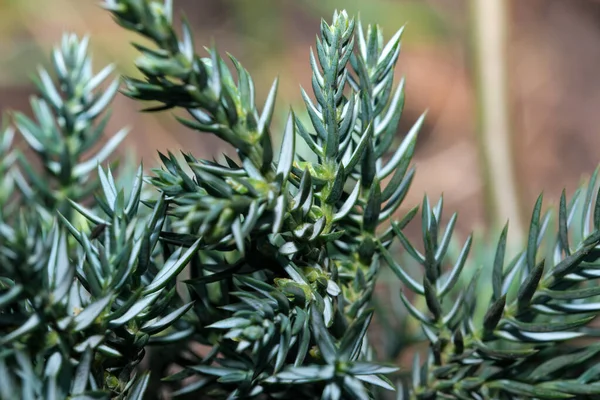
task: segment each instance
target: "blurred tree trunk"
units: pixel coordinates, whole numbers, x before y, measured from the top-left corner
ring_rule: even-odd
[[[502,226],[507,217],[512,227],[508,245],[516,246],[521,244],[523,237],[518,194],[514,171],[515,165],[511,144],[511,125],[508,105],[507,52],[507,0],[473,0],[472,5],[473,34],[476,66],[476,85],[478,93],[479,118],[480,126],[479,131],[480,153],[488,216],[493,227]]]

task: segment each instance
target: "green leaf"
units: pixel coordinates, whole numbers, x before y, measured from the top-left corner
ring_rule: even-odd
[[[221,329],[225,329],[244,328],[250,325],[251,321],[245,318],[236,317],[232,317],[214,323],[207,326],[205,328]]]
[[[231,231],[234,237],[237,249],[240,253],[243,256],[245,252],[245,236],[242,232],[241,221],[237,218],[236,218],[231,225]]]
[[[586,298],[600,295],[600,286],[593,286],[591,287],[579,288],[571,290],[556,290],[544,289],[541,293],[550,297],[556,300],[573,300]]]
[[[589,348],[576,352],[555,357],[537,366],[528,376],[528,380],[535,381],[546,379],[558,371],[565,368],[572,369],[579,364],[582,363],[591,358],[600,352],[600,346],[591,346]]]
[[[275,373],[279,372],[284,365],[287,356],[290,349],[291,343],[291,327],[288,322],[284,329],[282,326],[282,331],[280,335],[279,346],[274,369]]]
[[[347,375],[343,377],[344,388],[353,398],[361,400],[369,400],[370,398],[369,394],[368,394],[366,389],[360,380],[351,377]]]
[[[554,322],[545,321],[536,323],[523,322],[516,319],[511,319],[507,321],[516,327],[521,331],[530,332],[558,332],[572,329],[586,325],[596,317],[592,316],[579,319]]]
[[[337,203],[340,199],[343,193],[344,186],[346,179],[344,166],[340,165],[337,170],[335,178],[330,190],[329,194],[325,200],[325,203],[332,205]]]
[[[508,349],[496,348],[492,348],[483,343],[478,341],[474,341],[473,344],[476,349],[482,354],[488,358],[504,360],[516,360],[530,356],[538,352],[538,350],[532,348]]]
[[[19,164],[23,167],[23,171],[29,180],[28,184],[31,184],[33,188],[37,189],[42,195],[48,198],[53,198],[53,194],[47,181],[43,179],[43,177],[35,171],[31,165],[23,155],[22,153],[17,153],[17,157]],[[19,181],[16,182],[19,183]]]
[[[445,256],[449,245],[451,240],[457,218],[457,213],[454,213],[449,221],[445,231],[435,253],[435,257],[436,263],[440,264],[443,260],[444,256]]]
[[[423,124],[426,114],[424,112],[419,118],[412,127],[392,157],[383,168],[379,171],[378,176],[379,180],[382,180],[393,172],[404,159],[411,159],[414,152],[414,148],[418,133]]]
[[[73,168],[72,175],[76,177],[81,177],[86,175],[96,168],[110,156],[118,147],[129,133],[129,129],[122,129],[112,136],[96,154],[85,162],[79,163]]]
[[[198,250],[201,244],[201,239],[198,239],[183,255],[179,256],[180,251],[176,252],[171,258],[162,268],[149,285],[144,290],[142,294],[144,295],[155,292],[163,288],[182,271]]]
[[[115,64],[109,64],[103,68],[100,72],[95,75],[87,82],[83,91],[86,92],[91,92],[96,89],[97,89],[100,84],[113,72],[115,68]]]
[[[334,215],[332,220],[335,222],[342,220],[352,209],[356,205],[360,191],[360,181],[355,184],[354,189],[343,204]]]
[[[416,319],[426,325],[432,325],[433,321],[428,317],[422,313],[415,307],[411,304],[402,292],[400,294],[400,298],[402,302],[405,306],[408,312]]]
[[[175,322],[191,309],[195,302],[191,302],[184,305],[173,311],[167,315],[153,322],[147,322],[139,329],[143,332],[148,334],[153,335],[160,332],[174,324]]]
[[[363,187],[367,188],[372,186],[376,182],[377,168],[377,161],[374,152],[373,145],[372,141],[369,141],[362,156],[360,172],[361,170],[361,180]],[[368,129],[372,129],[369,125]]]
[[[326,141],[328,135],[327,131],[322,120],[322,117],[313,104],[305,90],[301,88],[301,94],[306,106],[311,122],[317,133],[319,137]]]
[[[295,120],[296,126],[298,130],[298,133],[313,152],[314,153],[319,156],[323,156],[323,149],[314,141],[312,137],[308,132],[300,120],[296,116]]]
[[[561,194],[560,200],[559,211],[559,240],[561,247],[564,251],[567,256],[571,254],[568,235],[568,215],[567,211],[565,190],[563,190]]]
[[[539,283],[544,271],[545,260],[543,260],[530,272],[528,276],[522,284],[519,289],[517,296],[519,307],[523,307],[528,306],[533,296],[537,290]]]
[[[582,383],[571,381],[551,381],[549,382],[545,382],[538,384],[538,387],[542,387],[550,390],[554,390],[570,394],[577,395],[587,396],[598,395],[600,394],[600,384],[596,383],[590,384]]]
[[[290,111],[284,132],[282,146],[281,145],[280,155],[277,168],[277,173],[280,177],[282,185],[286,180],[290,173],[294,158],[295,144],[295,133],[294,114]]]
[[[286,205],[286,198],[283,194],[277,198],[274,210],[273,209],[274,215],[274,219],[273,224],[272,233],[279,233],[282,229],[284,218],[285,220],[287,210]]]
[[[524,396],[545,399],[558,399],[571,398],[574,396],[557,391],[523,383],[517,381],[505,380],[497,380],[486,384],[487,387],[491,389],[497,389],[520,396]]]
[[[340,137],[343,141],[339,146],[339,153],[344,153],[352,138],[352,132],[356,122],[360,105],[357,99],[359,95],[358,94],[354,94],[350,96],[349,102],[343,107],[341,117],[341,122],[339,130]]]
[[[37,86],[39,90],[43,93],[44,97],[50,102],[55,109],[60,110],[63,104],[63,101],[54,84],[48,73],[44,68],[38,67],[38,72],[40,77],[40,81]]]
[[[469,235],[448,277],[442,286],[439,292],[440,297],[446,295],[449,291],[453,289],[455,285],[458,281],[462,271],[466,263],[471,246],[472,242],[472,235]]]
[[[113,185],[112,186],[107,176],[111,173],[106,174],[102,168],[98,164],[97,170],[103,191],[104,197],[106,198],[108,205],[113,209],[115,204],[117,192]]]
[[[73,318],[75,332],[76,331],[81,331],[85,329],[91,325],[105,310],[108,306],[112,300],[112,294],[109,294],[85,307],[85,309]]]
[[[44,378],[46,384],[44,390],[45,394],[44,398],[49,399],[59,399],[63,397],[68,388],[61,388],[59,382],[61,371],[64,371],[66,366],[65,360],[59,352],[55,352],[47,359],[44,370]]]
[[[357,375],[356,378],[362,381],[369,383],[369,384],[381,387],[387,390],[394,391],[395,387],[392,382],[388,379],[384,377],[377,375]]]
[[[368,33],[367,50],[367,54],[365,58],[368,62],[368,67],[374,67],[379,57],[379,42],[378,40],[380,35],[379,32],[379,26],[375,25],[373,26],[369,26]]]
[[[308,351],[309,346],[311,337],[310,332],[310,322],[308,316],[306,316],[298,340],[299,345],[298,346],[297,354],[296,358],[294,362],[294,367],[298,367],[298,366],[302,365]]]
[[[391,269],[398,278],[414,292],[423,296],[424,292],[424,287],[408,275],[400,265],[396,263],[389,251],[378,241],[378,246],[380,251],[386,262]]]
[[[139,315],[157,299],[161,292],[160,290],[152,293],[139,300],[134,304],[121,316],[115,319],[110,320],[109,327],[114,328],[118,327],[128,322]]]
[[[40,128],[36,126],[34,122],[23,114],[18,112],[16,112],[14,116],[16,126],[23,137],[26,140],[28,145],[35,151],[40,153],[52,150],[55,147],[43,140],[43,136],[40,131]]]
[[[484,331],[487,332],[491,332],[495,329],[503,315],[504,309],[506,302],[506,295],[503,295],[494,302],[485,314],[483,323]]]
[[[579,383],[586,384],[593,381],[597,381],[597,377],[599,376],[600,372],[600,364],[597,364],[589,368],[582,374],[577,378],[577,382]],[[590,386],[592,386],[591,383]]]
[[[23,293],[24,289],[22,285],[19,284],[12,287],[1,295],[0,296],[0,310],[6,308],[6,306],[11,305],[14,301],[18,299],[22,293]]]
[[[476,290],[479,280],[481,273],[481,267],[479,267],[474,272],[468,285],[464,295],[464,303],[463,307],[465,311],[468,316],[472,317],[475,311],[476,303],[477,299]]]
[[[584,204],[583,209],[581,225],[582,231],[582,237],[586,237],[590,235],[590,222],[592,210],[592,202],[593,196],[600,167],[597,167],[589,181]]]
[[[556,278],[560,278],[570,273],[581,264],[582,260],[587,256],[591,249],[593,249],[596,245],[595,241],[587,245],[585,245],[569,255],[563,259],[551,270],[551,274]]]
[[[363,231],[374,234],[379,222],[379,216],[381,204],[381,193],[380,188],[379,181],[375,180],[372,184],[364,211],[363,218]]]
[[[508,228],[508,221],[504,227],[501,234],[497,244],[493,267],[492,278],[493,293],[492,300],[495,301],[502,297],[502,291],[503,275],[504,261],[506,249],[506,244]]]
[[[275,105],[275,101],[278,87],[278,78],[276,78],[273,83],[264,104],[262,113],[259,120],[258,127],[258,132],[261,134],[268,134],[266,131],[270,125]]]
[[[540,215],[543,197],[541,193],[536,202],[532,215],[529,232],[527,250],[527,265],[528,271],[532,271],[536,265],[536,257],[538,245],[537,243],[540,230]]]
[[[102,335],[92,335],[74,347],[74,350],[79,353],[83,353],[84,352],[89,348],[94,351],[105,339],[106,338]]]
[[[392,188],[395,184],[394,180],[400,171],[398,170],[395,174],[382,193],[382,202],[387,202],[380,216],[380,221],[389,217],[398,209],[404,200],[407,194],[415,174],[415,169],[413,166],[400,183],[396,186],[394,191],[386,198],[385,194],[388,189]]]
[[[366,59],[362,57],[353,54],[350,58],[351,65],[356,72],[360,80],[360,87],[367,96],[371,97],[373,93],[372,83],[369,77],[369,74],[367,70],[367,66],[365,64]]]
[[[90,377],[91,367],[93,356],[93,352],[91,348],[87,347],[82,356],[77,367],[71,388],[71,393],[75,395],[83,394],[87,386]]]
[[[362,160],[363,156],[369,142],[371,142],[372,133],[372,129],[368,126],[364,134],[362,134],[361,138],[354,151],[350,157],[348,161],[344,166],[347,175],[351,174],[358,162]]]
[[[88,209],[69,199],[69,202],[75,210],[79,212],[83,216],[95,224],[98,225],[110,226],[111,224],[110,222],[103,219],[97,216],[96,213]]]
[[[394,232],[409,255],[419,263],[424,266],[425,260],[424,256],[419,253],[412,245],[410,242],[402,232],[399,224],[395,222],[392,222],[392,227]]]
[[[307,365],[303,366],[293,367],[289,366],[274,376],[270,377],[265,380],[268,382],[291,383],[306,383],[323,381],[331,379],[334,375],[335,371],[335,367],[332,365]]]
[[[341,399],[342,391],[339,385],[335,382],[331,382],[326,385],[322,393],[321,400],[337,400]]]
[[[0,345],[4,345],[13,341],[24,335],[25,335],[34,330],[38,328],[41,323],[41,321],[38,315],[34,314],[25,322],[18,328],[4,336],[0,337]]]
[[[221,88],[221,96],[225,102],[224,107],[225,113],[227,117],[227,122],[229,126],[234,126],[238,123],[240,116],[237,111],[236,96],[235,90],[227,85],[223,85]]]
[[[301,215],[304,216],[307,214],[304,209],[306,203],[312,204],[313,187],[311,174],[307,167],[303,172],[301,178],[298,190],[298,192],[292,201],[292,211],[302,211]]]
[[[530,342],[534,343],[547,342],[566,341],[581,337],[585,335],[585,333],[568,331],[550,332],[515,332],[515,334],[502,331],[496,331],[496,335],[505,339],[517,342],[517,343]]]
[[[222,85],[220,63],[220,58],[217,51],[216,47],[214,47],[210,49],[211,63],[211,71],[212,73],[209,79],[209,87],[212,91],[215,99],[221,99]]]
[[[127,395],[126,400],[143,400],[146,391],[150,380],[150,370],[142,374],[139,378],[137,378],[133,386]]]
[[[362,312],[360,316],[350,324],[341,340],[339,347],[340,358],[345,361],[355,360],[359,353],[361,347],[363,343],[363,339],[366,334],[373,316],[373,310],[367,310]]]
[[[349,369],[348,372],[354,375],[362,375],[385,374],[389,374],[395,372],[399,370],[399,368],[395,366],[381,365],[368,362],[362,362],[354,362]]]
[[[311,314],[310,318],[311,322],[311,329],[314,336],[315,343],[317,344],[324,359],[328,364],[333,364],[337,358],[337,351],[333,340],[325,325],[322,314],[314,304],[311,308]]]
[[[441,305],[439,301],[438,296],[434,287],[428,278],[424,277],[423,285],[424,289],[424,294],[427,306],[433,316],[434,321],[438,321],[442,314],[442,310]]]
[[[89,107],[85,113],[85,118],[90,120],[95,118],[105,110],[116,94],[119,88],[120,82],[118,79],[114,79],[109,85],[104,92],[101,93],[96,99],[93,104]]]

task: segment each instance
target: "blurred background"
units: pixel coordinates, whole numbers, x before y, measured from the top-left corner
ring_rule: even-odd
[[[383,27],[388,40],[400,26],[406,25],[401,56],[396,69],[398,77],[406,76],[406,104],[398,134],[398,142],[423,111],[429,110],[416,152],[417,175],[402,213],[421,201],[424,193],[436,199],[443,192],[447,217],[455,210],[459,212],[458,237],[492,226],[490,239],[496,241],[498,224],[511,219],[511,235],[518,240],[524,232],[536,197],[544,190],[546,206],[556,205],[563,187],[569,196],[600,162],[600,1],[596,0],[285,0],[173,0],[177,14],[185,13],[195,31],[197,51],[214,41],[222,53],[233,53],[253,75],[260,105],[276,75],[280,80],[274,142],[280,143],[279,131],[290,105],[297,111],[303,111],[299,87],[310,88],[309,46],[313,46],[321,17],[329,20],[335,8],[346,8],[350,14],[360,14],[363,24],[378,23]],[[90,35],[96,70],[111,62],[116,64],[119,73],[137,75],[133,64],[137,54],[130,44],[135,38],[116,25],[95,0],[0,0],[0,110],[29,111],[29,96],[35,92],[30,79],[40,64],[50,67],[50,51],[65,31]],[[106,133],[111,134],[126,125],[133,129],[120,153],[149,168],[158,165],[157,151],[178,153],[181,148],[208,159],[232,151],[212,136],[190,131],[177,123],[169,112],[154,114],[137,113],[143,106],[118,94],[113,105],[113,117]]]

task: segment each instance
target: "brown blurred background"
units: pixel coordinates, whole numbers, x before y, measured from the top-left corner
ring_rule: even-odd
[[[380,23],[388,39],[400,26],[407,23],[397,75],[407,78],[407,101],[399,138],[426,108],[429,112],[416,154],[417,176],[406,206],[417,204],[425,192],[432,196],[445,195],[447,209],[460,211],[460,232],[484,226],[494,212],[484,196],[486,180],[478,138],[481,107],[479,96],[487,85],[477,83],[477,48],[473,39],[478,35],[472,5],[477,0],[303,0],[174,0],[175,8],[185,13],[195,30],[198,51],[214,39],[220,51],[233,53],[251,73],[255,81],[259,103],[263,100],[273,79],[280,76],[277,125],[281,122],[290,104],[301,110],[300,85],[310,89],[309,46],[313,45],[321,17],[329,20],[334,9],[343,7],[353,14],[360,13],[363,23]],[[550,204],[555,202],[564,186],[570,194],[600,161],[600,75],[600,0],[505,0],[507,37],[504,57],[508,79],[508,122],[519,208],[525,222],[536,197],[543,189]],[[90,35],[97,68],[111,62],[117,63],[119,72],[134,74],[133,61],[137,55],[129,43],[134,38],[117,26],[95,0],[0,0],[0,109],[29,110],[28,98],[34,91],[28,77],[35,73],[38,64],[49,66],[49,52],[64,31]],[[126,124],[133,128],[123,151],[151,167],[157,163],[156,151],[185,149],[203,157],[212,157],[227,149],[211,136],[192,132],[175,122],[169,113],[139,114],[140,104],[118,95],[109,134]],[[484,24],[495,24],[493,14]]]

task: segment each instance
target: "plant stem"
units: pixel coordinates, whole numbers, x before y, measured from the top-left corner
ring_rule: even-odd
[[[488,215],[493,227],[501,226],[507,217],[513,229],[509,238],[509,247],[521,245],[524,235],[514,168],[514,158],[511,147],[510,126],[510,119],[508,107],[508,92],[506,58],[507,16],[507,0],[472,0],[472,23],[473,41],[476,59],[475,68],[477,73],[476,84],[478,91],[479,119],[479,146]]]

